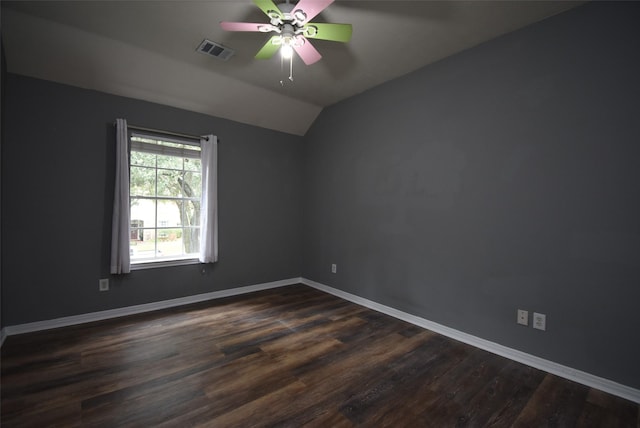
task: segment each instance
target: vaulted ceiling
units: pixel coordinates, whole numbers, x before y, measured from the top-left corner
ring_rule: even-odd
[[[347,44],[318,40],[312,42],[324,58],[310,66],[305,66],[299,58],[294,58],[293,82],[287,81],[288,72],[277,55],[267,61],[253,58],[269,36],[259,33],[229,33],[220,28],[219,21],[268,22],[268,18],[250,0],[222,1],[2,1],[2,33],[9,72],[173,106],[303,136],[323,108],[385,82],[501,35],[577,6],[579,2],[541,1],[336,1],[315,18],[316,22],[349,23],[353,25],[353,38]],[[205,38],[235,50],[235,55],[226,62],[195,51],[199,44]]]

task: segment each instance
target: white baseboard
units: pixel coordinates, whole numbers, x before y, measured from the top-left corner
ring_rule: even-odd
[[[142,313],[200,302],[243,294],[301,283],[302,278],[292,278],[290,279],[277,281],[229,289],[162,301],[119,308],[108,310],[48,320],[9,326],[2,329],[4,341],[4,335],[8,336],[45,330],[97,321]]]
[[[480,338],[396,309],[334,288],[302,277],[301,282],[306,285],[385,314],[435,332],[467,344],[564,378],[626,399],[640,404],[640,390],[566,366]]]

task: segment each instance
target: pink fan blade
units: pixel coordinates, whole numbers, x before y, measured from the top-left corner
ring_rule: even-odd
[[[300,0],[296,5],[292,12],[292,16],[296,17],[296,12],[300,11],[305,14],[305,18],[302,23],[307,23],[316,16],[323,10],[331,4],[335,0]]]
[[[300,43],[294,43],[293,46],[294,49],[301,58],[306,65],[310,65],[320,60],[322,56],[308,40],[302,36],[297,36],[305,42],[300,44],[300,46],[296,46]]]
[[[222,29],[228,31],[235,31],[258,32],[267,32],[274,31],[275,27],[270,24],[260,23],[233,22],[224,22],[220,22],[220,24]]]

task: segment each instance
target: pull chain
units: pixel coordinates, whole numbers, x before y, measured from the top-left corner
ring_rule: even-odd
[[[280,57],[281,61],[281,70],[280,75],[282,76],[284,73],[284,67],[283,62],[284,64],[284,59],[281,55]],[[280,82],[281,86],[284,86],[284,82],[281,78]]]
[[[289,63],[289,73],[288,80],[293,83],[293,56],[289,58],[290,65]],[[285,59],[281,56],[281,75],[285,74],[284,73],[284,63]],[[280,82],[281,86],[284,86],[285,82],[282,78],[279,82]]]
[[[293,81],[293,54],[290,59],[290,70],[289,79],[292,83]]]

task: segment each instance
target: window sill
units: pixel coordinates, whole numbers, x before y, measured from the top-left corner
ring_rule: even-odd
[[[187,265],[198,264],[201,262],[196,258],[190,258],[186,259],[160,260],[140,261],[131,263],[131,270],[140,270],[158,268],[166,267]]]

